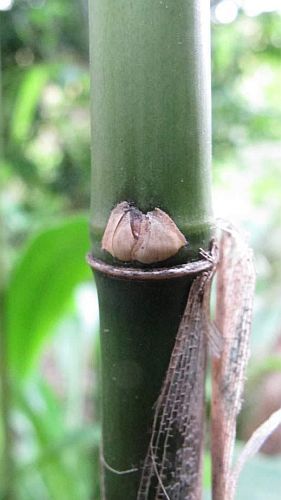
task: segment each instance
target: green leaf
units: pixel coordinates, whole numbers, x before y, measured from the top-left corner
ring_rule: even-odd
[[[14,374],[22,376],[26,375],[32,366],[36,355],[46,338],[52,331],[57,322],[64,312],[71,299],[74,288],[83,281],[91,279],[91,273],[85,261],[85,256],[89,247],[87,219],[83,216],[79,216],[59,223],[54,227],[45,230],[31,241],[27,247],[12,274],[8,289],[7,312],[8,347],[8,357],[11,370]]]
[[[14,393],[16,404],[21,413],[32,427],[32,431],[26,439],[27,443],[29,438],[29,450],[35,450],[32,462],[26,463],[15,470],[16,498],[21,498],[19,494],[22,489],[22,485],[26,484],[26,494],[23,498],[49,498],[53,500],[85,500],[90,498],[90,464],[89,455],[93,452],[97,453],[100,432],[97,426],[80,429],[73,429],[65,420],[63,404],[53,390],[42,380],[37,381],[35,376],[35,384],[33,378],[31,384],[25,384],[24,389],[16,387]],[[33,486],[32,481],[36,476],[41,478],[42,485],[37,495],[33,497]],[[42,484],[48,495],[43,494]]]
[[[49,69],[45,66],[34,66],[26,74],[20,86],[15,104],[14,112],[12,117],[11,130],[11,137],[17,142],[24,141],[28,136],[32,125],[34,121],[34,117],[43,88],[49,77]]]
[[[55,459],[56,459],[72,448],[75,452],[75,453],[83,451],[91,451],[99,448],[101,433],[100,427],[96,424],[92,426],[88,426],[70,431],[64,434],[61,439],[56,441],[56,442],[44,447],[40,455],[33,461],[23,466],[16,472],[17,476],[26,475],[28,474],[30,470],[42,468],[42,467],[53,463]]]

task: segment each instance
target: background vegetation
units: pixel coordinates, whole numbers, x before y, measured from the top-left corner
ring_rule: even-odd
[[[89,92],[87,6],[85,0],[0,0],[1,46],[0,178],[1,182],[1,267],[0,278],[6,287],[5,309],[7,340],[6,352],[1,353],[2,365],[10,374],[10,391],[4,386],[4,393],[9,395],[11,440],[13,445],[13,484],[17,499],[76,500],[98,498],[98,461],[99,421],[97,400],[99,396],[98,368],[97,299],[91,274],[85,263],[85,255],[89,247],[87,223],[90,169]],[[213,58],[213,153],[214,203],[216,215],[233,220],[247,231],[255,251],[258,276],[251,358],[245,408],[239,426],[239,438],[245,437],[272,411],[281,405],[281,330],[280,326],[281,264],[280,248],[281,238],[281,123],[280,90],[281,9],[278,0],[224,0],[213,4],[212,14]],[[238,499],[278,498],[281,486],[281,437],[279,432],[264,451],[278,454],[274,457],[262,455],[251,463],[241,478]],[[0,496],[4,480],[6,455],[3,425],[0,431]],[[206,493],[209,486],[208,455],[206,451]],[[2,418],[6,414],[2,400]]]

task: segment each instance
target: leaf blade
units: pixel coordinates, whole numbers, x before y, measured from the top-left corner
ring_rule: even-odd
[[[45,230],[35,237],[28,245],[12,274],[8,288],[7,301],[8,360],[12,372],[21,376],[25,376],[31,368],[33,362],[45,339],[52,331],[56,323],[63,313],[68,305],[75,287],[83,281],[91,279],[91,273],[85,262],[85,257],[88,247],[88,224],[85,216],[77,216],[65,221],[61,221],[54,226]]]

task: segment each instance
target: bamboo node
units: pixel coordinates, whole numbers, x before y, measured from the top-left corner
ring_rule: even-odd
[[[102,249],[108,252],[114,257],[122,261],[127,262],[136,261],[147,264],[163,261],[177,254],[180,249],[188,244],[186,239],[169,215],[162,210],[157,208],[145,214],[133,205],[125,201],[118,204],[111,212],[102,240]]]
[[[97,271],[117,279],[129,280],[146,281],[164,280],[182,278],[189,276],[196,276],[202,273],[210,271],[213,267],[213,262],[205,257],[197,261],[185,263],[181,265],[168,268],[151,268],[147,269],[126,267],[117,266],[105,263],[105,262],[95,258],[90,252],[86,257],[87,262],[94,271]]]

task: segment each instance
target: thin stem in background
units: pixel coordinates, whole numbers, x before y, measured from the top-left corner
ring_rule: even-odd
[[[4,141],[3,136],[4,138],[3,121],[3,98],[2,77],[2,47],[1,36],[0,38],[0,160],[3,159],[4,155]],[[1,14],[0,17],[0,33],[2,32],[1,27]]]
[[[5,316],[5,292],[7,279],[6,270],[6,245],[5,224],[3,218],[3,211],[2,200],[0,197],[0,403],[3,434],[2,463],[2,480],[1,491],[3,500],[11,500],[14,498],[13,489],[13,471],[12,436],[12,431],[10,423],[10,412],[11,400],[10,385],[7,361],[7,338]],[[0,161],[4,160],[3,115],[3,101],[2,78],[2,47],[0,38]],[[0,33],[1,31],[1,16],[0,18]]]

